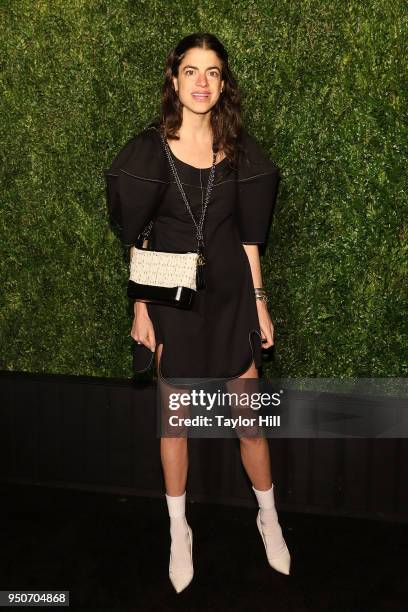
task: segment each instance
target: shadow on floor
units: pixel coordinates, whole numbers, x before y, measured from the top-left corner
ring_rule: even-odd
[[[292,558],[291,576],[286,577],[273,570],[267,563],[264,547],[255,523],[256,511],[245,508],[193,503],[187,503],[187,517],[194,533],[194,579],[186,590],[177,596],[168,578],[169,549],[170,541],[165,500],[92,493],[44,487],[3,484],[0,488],[1,506],[0,590],[70,590],[70,609],[124,611],[172,610],[267,611],[390,612],[408,610],[408,589],[403,575],[407,566],[408,524],[283,513],[278,514]]]

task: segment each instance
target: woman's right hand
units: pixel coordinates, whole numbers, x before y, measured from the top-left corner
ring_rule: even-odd
[[[155,351],[156,345],[154,329],[152,322],[148,314],[146,304],[143,302],[139,302],[135,301],[134,306],[134,312],[135,314],[132,327],[130,334],[133,339],[138,342],[143,344],[153,352]]]

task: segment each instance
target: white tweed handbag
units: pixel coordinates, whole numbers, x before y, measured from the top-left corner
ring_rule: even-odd
[[[132,246],[130,250],[130,260],[129,265],[130,273],[127,292],[128,296],[139,301],[158,303],[176,306],[183,308],[190,308],[196,291],[205,287],[204,269],[205,265],[203,231],[204,220],[214,179],[216,155],[213,151],[213,162],[209,176],[205,201],[200,219],[197,224],[176,169],[167,143],[162,133],[160,133],[164,148],[181,194],[196,228],[197,244],[197,252],[168,252],[147,248],[143,248],[152,228],[153,220],[151,220]]]
[[[197,291],[197,269],[199,254],[195,252],[176,253],[151,250],[135,247],[131,247],[130,270],[130,280],[135,283],[152,286],[169,288],[177,286],[183,286],[191,289]]]

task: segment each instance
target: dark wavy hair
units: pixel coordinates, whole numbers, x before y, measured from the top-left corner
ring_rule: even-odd
[[[198,32],[189,35],[184,38],[171,50],[166,59],[165,70],[165,78],[162,89],[162,95],[160,119],[150,124],[160,129],[167,139],[178,139],[177,132],[182,122],[182,106],[174,87],[172,78],[178,75],[179,66],[187,51],[192,48],[198,48],[213,50],[221,61],[221,78],[224,82],[223,91],[212,110],[210,120],[213,136],[213,151],[223,150],[230,163],[236,166],[239,151],[243,150],[240,140],[242,131],[241,106],[241,96],[237,82],[229,67],[227,51],[217,37],[210,33],[202,33]]]

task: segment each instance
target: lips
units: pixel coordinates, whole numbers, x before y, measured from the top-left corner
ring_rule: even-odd
[[[206,101],[210,97],[210,93],[208,92],[194,92],[196,93],[192,93],[192,96],[195,100],[200,101]]]

